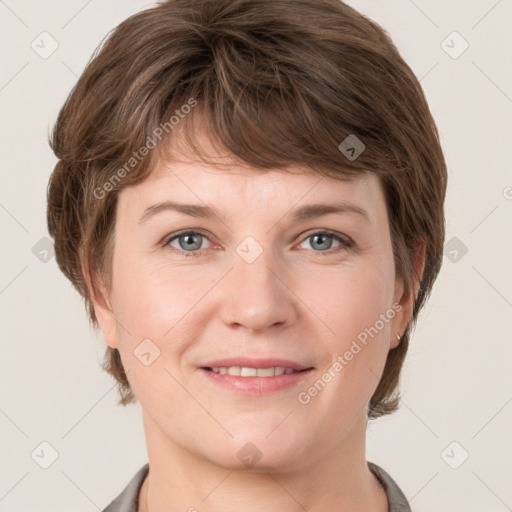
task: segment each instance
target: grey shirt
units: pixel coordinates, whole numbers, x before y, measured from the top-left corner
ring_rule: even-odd
[[[102,512],[137,512],[138,508],[138,501],[139,493],[145,478],[149,471],[149,464],[147,463],[138,471],[125,488]],[[411,512],[409,504],[402,491],[388,473],[374,463],[368,462],[369,468],[375,475],[382,485],[387,495],[389,506],[389,512]]]

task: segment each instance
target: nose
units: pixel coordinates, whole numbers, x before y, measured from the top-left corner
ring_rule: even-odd
[[[243,327],[252,332],[261,332],[273,327],[291,325],[297,317],[297,306],[300,302],[288,283],[290,274],[273,257],[270,250],[266,250],[254,261],[250,263],[237,255],[233,259],[233,267],[224,280],[222,294],[224,298],[221,307],[223,320],[228,326]]]

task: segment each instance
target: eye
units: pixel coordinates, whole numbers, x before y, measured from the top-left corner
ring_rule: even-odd
[[[199,231],[192,231],[185,231],[174,234],[163,243],[164,246],[170,246],[178,252],[187,256],[192,255],[198,255],[202,253],[202,249],[206,249],[203,245],[204,240],[209,240],[206,235]],[[177,245],[173,245],[174,241]]]
[[[353,244],[350,238],[335,232],[325,231],[318,231],[307,236],[302,243],[309,241],[313,249],[319,249],[314,251],[317,252],[329,254],[337,253],[351,248]],[[338,247],[333,250],[330,250],[333,243],[333,239],[339,243]]]
[[[206,234],[200,231],[194,230],[187,230],[172,234],[161,244],[165,247],[170,247],[173,251],[186,256],[196,256],[200,255],[210,247],[204,247],[204,243],[210,241]],[[339,233],[324,230],[315,232],[309,235],[303,240],[302,244],[309,240],[314,251],[321,254],[330,255],[351,249],[353,245],[352,240],[348,237]],[[339,245],[332,249],[333,244],[333,239]]]

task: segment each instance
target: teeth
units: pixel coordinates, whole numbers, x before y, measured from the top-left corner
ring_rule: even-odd
[[[258,372],[259,371],[255,368],[250,368],[242,367],[240,370],[240,376],[245,377],[253,377],[257,376]]]
[[[257,375],[260,377],[270,377],[274,376],[274,368],[272,367],[270,368],[262,368],[257,370]]]
[[[210,368],[214,373],[225,374],[234,376],[249,377],[269,377],[278,376],[284,374],[290,374],[296,371],[290,368],[278,367],[262,368],[238,367],[234,366],[232,367],[224,367]]]
[[[237,376],[241,376],[241,368],[239,367],[228,367],[227,369],[227,373],[228,375]]]

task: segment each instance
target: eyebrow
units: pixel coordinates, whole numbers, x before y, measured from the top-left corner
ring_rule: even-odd
[[[218,213],[213,207],[191,204],[186,204],[169,201],[165,201],[153,205],[147,208],[139,220],[139,224],[145,223],[148,219],[164,211],[177,211],[193,217],[209,219],[215,217],[219,217]],[[293,215],[293,220],[305,220],[329,214],[338,213],[350,213],[362,216],[368,223],[370,219],[368,212],[362,208],[354,204],[348,203],[337,203],[335,204],[311,204],[302,206],[295,211]]]

